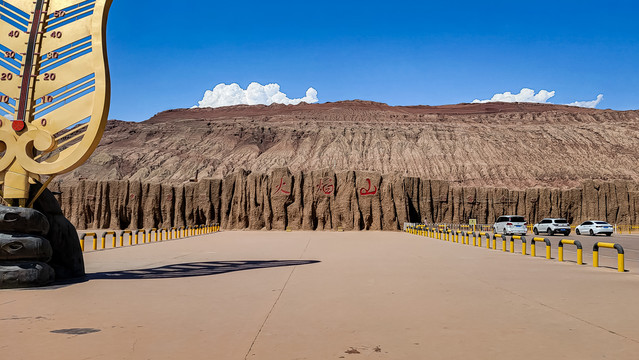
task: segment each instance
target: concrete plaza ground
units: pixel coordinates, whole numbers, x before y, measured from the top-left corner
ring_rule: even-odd
[[[611,268],[595,268],[452,243],[401,233],[379,232],[259,232],[237,231],[85,253],[88,278],[85,282],[31,290],[0,291],[0,353],[3,359],[281,359],[637,359],[639,355],[639,273],[629,266],[630,272],[620,273]],[[604,265],[616,265],[616,257],[611,256]],[[538,256],[546,253],[538,246]]]

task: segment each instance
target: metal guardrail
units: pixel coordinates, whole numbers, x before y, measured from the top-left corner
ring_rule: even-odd
[[[95,233],[84,233],[80,238],[80,244],[82,251],[85,251],[85,241],[86,237],[93,237],[93,250],[97,250],[97,234]]]
[[[516,240],[520,240],[522,244],[522,255],[526,255],[526,239],[524,236],[516,235],[512,235],[510,241],[510,253],[514,253],[515,241]]]
[[[492,241],[492,250],[496,250],[496,244],[497,238],[501,238],[502,240],[503,247],[505,248],[505,236],[504,236],[501,234],[493,234]]]
[[[581,242],[577,240],[576,240],[563,239],[559,241],[558,248],[558,261],[563,262],[564,260],[564,256],[563,252],[564,244],[575,245],[577,249],[577,263],[580,265],[584,264],[583,263],[583,248]]]
[[[544,242],[546,246],[546,259],[551,259],[551,243],[549,239],[545,238],[538,237],[534,237],[531,241],[531,256],[534,257],[536,256],[536,245],[535,247],[536,242]]]
[[[461,243],[465,245],[470,245],[470,236],[473,236],[473,246],[482,248],[482,239],[486,238],[486,248],[496,250],[496,245],[497,239],[502,239],[502,251],[513,253],[515,252],[515,240],[521,241],[522,247],[522,255],[527,255],[526,242],[526,236],[514,235],[510,236],[510,248],[506,249],[507,237],[501,234],[490,234],[486,232],[468,232],[460,230],[453,230],[449,228],[433,227],[426,227],[423,225],[415,225],[404,228],[404,231],[410,234],[457,243],[460,243],[459,236],[462,238]],[[605,248],[616,249],[618,253],[618,272],[625,272],[625,256],[623,247],[619,244],[614,243],[596,242],[593,247],[593,267],[599,267],[599,248]],[[564,262],[564,245],[574,245],[577,249],[577,264],[583,265],[583,249],[582,244],[577,240],[563,239],[558,242],[558,261]],[[546,246],[545,259],[551,259],[552,243],[548,238],[539,237],[535,237],[530,240],[531,251],[530,255],[536,258],[536,243],[542,243]]]
[[[599,256],[598,252],[600,247],[603,248],[607,248],[616,249],[618,253],[618,272],[625,272],[624,255],[624,249],[620,244],[600,242],[596,242],[593,247],[593,267],[599,267]]]
[[[105,231],[107,232],[103,232],[101,236],[101,249],[105,249],[106,247],[106,236],[108,235],[112,235],[113,247],[116,247],[116,232],[114,231]]]
[[[134,244],[132,244],[133,239],[133,235],[132,231],[128,230],[125,230],[120,233],[120,246],[124,246],[123,241],[125,233],[129,235],[129,244],[130,246]]]
[[[139,234],[142,233],[142,244],[168,240],[179,239],[193,236],[219,232],[221,227],[217,224],[211,225],[202,225],[183,227],[179,228],[175,227],[167,229],[166,228],[158,229],[157,228],[132,230],[122,230],[118,236],[116,231],[106,231],[102,233],[100,237],[101,241],[101,245],[99,249],[97,243],[98,239],[98,235],[93,232],[82,233],[79,237],[81,249],[83,252],[86,250],[85,245],[87,238],[93,238],[92,250],[101,250],[106,248],[106,236],[111,235],[113,239],[112,242],[112,248],[123,247],[125,235],[128,235],[128,245],[131,246],[140,244]],[[119,237],[119,246],[116,240]],[[152,233],[156,234],[152,238]]]
[[[450,229],[455,231],[460,230],[470,233],[477,232],[493,232],[493,224],[482,224],[472,225],[462,224],[442,223],[428,224],[408,223],[404,223],[404,229],[417,226],[426,226],[430,228]],[[639,225],[626,225],[612,224],[615,234],[639,234]],[[535,224],[531,223],[526,225],[528,231],[532,232],[534,225]],[[575,231],[576,225],[570,225],[571,231]]]

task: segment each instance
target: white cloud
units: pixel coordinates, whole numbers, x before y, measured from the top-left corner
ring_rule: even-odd
[[[599,94],[595,100],[589,101],[576,101],[566,105],[588,108],[596,108],[596,107],[603,99],[603,94]]]
[[[473,103],[503,102],[518,102],[541,103],[548,103],[549,99],[555,96],[555,91],[540,90],[537,94],[534,90],[528,88],[524,88],[517,94],[513,94],[510,92],[499,93],[494,95],[491,99],[483,100],[475,99]],[[595,108],[603,99],[603,94],[599,94],[596,100],[588,101],[576,101],[566,105],[590,108]]]
[[[542,103],[546,103],[548,99],[549,99],[555,96],[555,91],[540,90],[536,95],[534,90],[528,88],[524,88],[517,94],[512,94],[511,92],[507,92],[494,95],[491,99],[487,100],[483,100],[475,99],[473,103],[503,102],[521,102]]]
[[[317,97],[318,93],[314,88],[310,87],[306,92],[306,96],[302,98],[292,99],[288,98],[286,94],[281,92],[279,84],[272,84],[262,85],[256,82],[252,82],[245,91],[236,82],[229,85],[222,83],[217,85],[211,90],[207,90],[204,94],[203,98],[196,107],[204,108],[208,107],[213,108],[227,106],[244,104],[249,105],[255,105],[259,104],[270,105],[274,103],[292,105],[296,105],[302,102],[311,103],[315,103],[319,101]]]

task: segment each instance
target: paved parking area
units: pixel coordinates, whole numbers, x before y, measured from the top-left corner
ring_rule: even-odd
[[[42,289],[1,291],[0,296],[0,352],[9,359],[32,359],[44,356],[51,359],[359,359],[636,359],[639,352],[639,272],[619,273],[610,268],[595,268],[461,245],[402,233],[374,232],[259,232],[239,231],[220,233],[172,241],[86,253],[85,258],[89,275],[85,282]]]

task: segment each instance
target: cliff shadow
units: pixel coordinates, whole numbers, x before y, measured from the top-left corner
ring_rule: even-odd
[[[218,261],[185,263],[166,265],[153,268],[100,272],[87,274],[83,277],[68,279],[58,280],[51,284],[46,286],[21,289],[26,291],[49,290],[57,289],[94,280],[135,280],[179,278],[218,275],[238,271],[305,265],[315,264],[321,262],[318,260],[248,260],[246,261]]]
[[[217,275],[231,272],[249,270],[314,264],[321,262],[317,260],[263,260],[259,261],[219,261],[186,263],[167,265],[153,268],[117,271],[102,272],[87,274],[85,280],[127,280],[150,279],[162,279]]]

